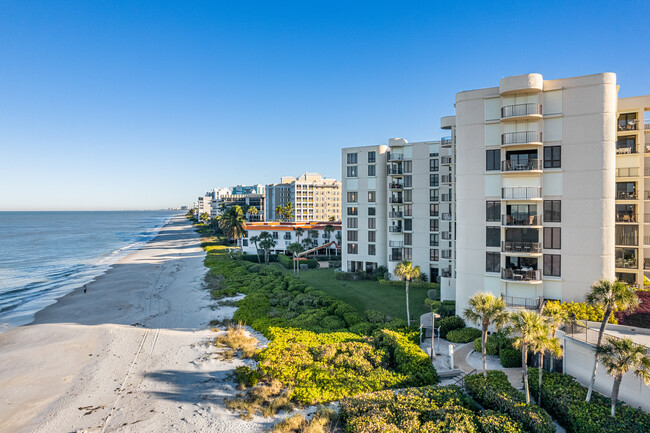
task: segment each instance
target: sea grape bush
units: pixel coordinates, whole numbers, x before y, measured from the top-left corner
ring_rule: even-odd
[[[481,336],[481,331],[475,328],[469,327],[460,329],[454,330],[448,332],[446,338],[448,341],[456,343],[466,343],[474,341],[477,338]]]
[[[584,320],[600,322],[604,319],[604,310],[600,307],[596,305],[591,305],[584,302],[567,302],[561,303],[558,301],[546,301],[549,303],[560,305],[563,310],[567,313],[567,317],[572,318],[574,314],[577,320]],[[609,322],[614,324],[618,323],[617,317],[613,314],[610,318]]]
[[[456,316],[452,316],[440,320],[439,324],[440,330],[440,338],[446,338],[448,332],[459,329],[465,328],[465,321],[460,317]]]

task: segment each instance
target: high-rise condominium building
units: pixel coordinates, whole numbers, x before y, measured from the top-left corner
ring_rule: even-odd
[[[334,179],[328,179],[317,173],[305,173],[297,178],[288,176],[282,177],[280,183],[266,185],[266,197],[267,201],[266,219],[270,221],[279,220],[280,216],[276,214],[276,208],[291,203],[293,207],[293,214],[291,221],[299,222],[314,221],[326,221],[333,217],[335,221],[340,221],[341,215],[341,182]]]
[[[350,272],[362,271],[371,272],[379,266],[386,266],[391,274],[401,260],[410,260],[427,274],[430,281],[440,281],[443,288],[443,299],[454,299],[454,259],[453,250],[454,238],[453,169],[451,137],[442,141],[410,143],[403,139],[390,139],[388,145],[347,148],[342,150],[343,184],[343,242],[342,257],[344,269]]]

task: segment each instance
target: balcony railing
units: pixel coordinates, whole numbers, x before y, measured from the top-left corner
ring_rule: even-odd
[[[395,167],[390,167],[389,165],[388,170],[388,174],[391,175],[401,175],[403,174],[403,170],[401,166]]]
[[[452,257],[452,251],[450,250],[441,250],[441,257],[444,259],[451,259]]]
[[[441,272],[441,276],[444,278],[451,278],[451,276],[452,274],[450,269],[442,269]]]
[[[625,223],[636,223],[637,221],[637,215],[635,214],[621,213],[616,213],[616,222]]]
[[[521,116],[538,115],[542,115],[542,105],[534,103],[527,103],[525,104],[520,104],[505,106],[501,108],[501,118],[517,117]]]
[[[637,153],[637,150],[636,145],[618,145],[617,143],[616,149],[616,153],[619,154],[632,154]]]
[[[501,171],[508,172],[528,171],[535,170],[542,170],[542,159],[528,159],[530,160],[521,161],[507,160],[501,161]]]
[[[617,258],[616,261],[616,268],[634,268],[634,269],[638,268],[638,263],[636,258],[632,258],[628,259]]]
[[[507,307],[522,308],[533,310],[538,310],[543,304],[544,299],[541,297],[530,298],[522,297],[502,296],[505,302]]]
[[[539,215],[519,216],[506,215],[502,215],[502,225],[509,226],[534,226],[541,225],[541,219]]]
[[[403,247],[404,243],[403,241],[389,241],[389,247]]]
[[[441,218],[442,220],[446,221],[450,221],[452,220],[452,216],[451,213],[442,213]]]
[[[451,195],[449,194],[442,194],[441,197],[441,201],[444,202],[449,202],[450,200]]]
[[[450,136],[446,136],[448,137],[442,137],[440,140],[441,147],[442,146],[451,146],[452,144],[452,137]]]
[[[521,281],[541,281],[541,270],[525,270],[521,269],[501,268],[501,278],[506,280]]]
[[[389,161],[401,161],[404,159],[404,155],[399,153],[392,153],[392,151],[389,155]]]
[[[441,183],[451,183],[452,181],[452,176],[450,175],[442,175],[441,178]]]
[[[542,248],[542,244],[538,242],[514,242],[504,241],[501,245],[501,251],[508,253],[541,253]]]
[[[452,238],[451,232],[447,231],[443,231],[441,234],[442,239],[445,240],[451,240]]]
[[[401,261],[403,260],[403,256],[402,254],[398,254],[396,255],[392,254],[389,256],[389,260],[392,261]]]
[[[441,157],[441,163],[444,164],[451,164],[452,162],[452,157],[448,156],[445,156]]]
[[[637,198],[637,191],[626,192],[618,191],[617,191],[616,195],[616,199],[619,200],[636,200]]]
[[[403,185],[398,183],[393,183],[391,184],[390,185],[390,189],[402,189],[403,187]]]
[[[633,119],[627,120],[619,119],[617,125],[617,129],[618,131],[622,131],[637,130],[637,119]]]
[[[389,212],[389,217],[392,218],[402,218],[403,216],[403,212]]]
[[[503,187],[502,190],[502,199],[520,199],[524,200],[542,198],[542,191],[541,187]]]
[[[616,176],[619,177],[638,177],[638,167],[628,167],[626,168],[617,168],[617,171]],[[650,171],[646,167],[646,172],[650,173]],[[646,175],[650,175],[650,174],[646,174]]]
[[[389,228],[389,232],[394,233],[401,233],[402,231],[402,227],[400,226],[390,226]]]
[[[400,197],[390,197],[389,200],[390,203],[399,203],[397,204],[403,203],[403,199]]]
[[[501,144],[504,145],[518,144],[522,144],[538,142],[542,142],[542,132],[536,131],[527,131],[523,132],[516,132],[506,133],[502,134]]]
[[[650,130],[650,122],[644,124],[644,129],[646,130]]]

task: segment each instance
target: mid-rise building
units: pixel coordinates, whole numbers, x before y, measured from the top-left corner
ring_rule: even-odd
[[[223,188],[217,188],[213,189],[212,193],[212,197],[210,209],[210,214],[211,218],[215,218],[220,214],[222,210],[221,203],[221,197],[225,196],[230,194],[230,188],[226,188],[222,187]]]
[[[276,208],[291,203],[293,207],[293,213],[291,221],[301,222],[312,221],[326,221],[332,219],[339,222],[341,218],[341,182],[334,179],[328,179],[317,173],[305,173],[297,178],[288,176],[282,177],[280,183],[266,186],[267,205],[266,210],[266,219],[270,221],[282,219],[276,213]]]
[[[236,195],[241,195],[254,194],[265,195],[265,186],[260,184],[256,184],[254,185],[239,185],[232,187],[231,194]]]
[[[321,247],[313,253],[322,256],[337,257],[339,253],[337,248],[341,234],[341,225],[340,221],[332,222],[327,221],[321,222],[290,222],[269,221],[265,222],[248,222],[244,225],[245,233],[243,237],[238,240],[239,245],[243,252],[249,254],[256,254],[256,245],[250,239],[267,231],[275,241],[275,246],[271,249],[272,253],[285,254],[288,246],[293,243],[300,243],[306,251]],[[299,227],[303,232],[295,231]]]

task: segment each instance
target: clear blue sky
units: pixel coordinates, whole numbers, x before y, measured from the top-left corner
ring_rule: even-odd
[[[260,1],[23,1],[0,1],[0,210],[111,209],[161,208],[188,204],[202,192],[216,186],[274,182],[282,176],[312,171],[340,179],[340,148],[385,143],[389,137],[404,137],[411,141],[434,139],[444,135],[439,129],[439,117],[452,113],[456,91],[497,85],[502,76],[539,71],[547,79],[603,72],[617,72],[621,97],[650,93],[649,1],[478,1],[474,2],[394,1]]]

